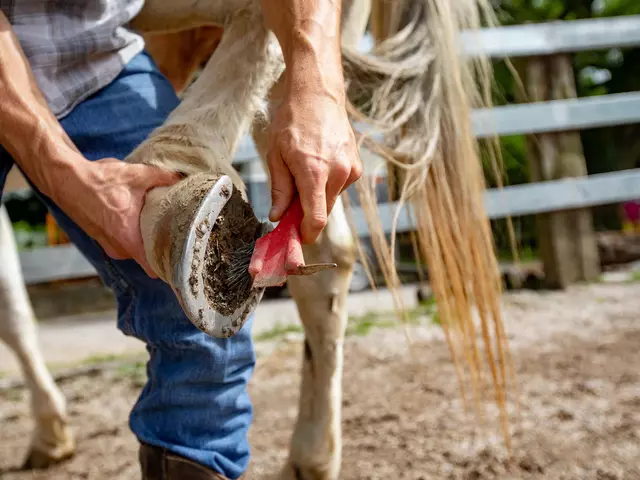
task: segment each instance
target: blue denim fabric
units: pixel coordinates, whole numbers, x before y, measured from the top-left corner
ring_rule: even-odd
[[[252,408],[246,387],[255,365],[255,356],[251,336],[252,317],[237,335],[230,339],[213,339],[195,328],[186,317],[169,286],[162,281],[150,279],[134,261],[118,261],[108,258],[99,245],[89,237],[46,197],[39,194],[57,221],[75,244],[96,268],[105,284],[115,291],[118,302],[118,327],[125,334],[140,339],[145,343],[150,356],[147,366],[148,380],[130,416],[130,427],[140,441],[165,448],[209,467],[232,480],[238,477],[247,469],[249,458],[247,433],[252,417]],[[168,81],[161,75],[150,57],[143,53],[134,58],[115,81],[79,105],[60,123],[77,146],[89,160],[111,157],[123,159],[157,127],[178,104],[178,100]],[[7,173],[12,164],[11,158],[0,148],[0,194]]]

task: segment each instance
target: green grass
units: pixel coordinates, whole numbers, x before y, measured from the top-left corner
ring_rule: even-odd
[[[97,354],[88,357],[78,364],[85,365],[96,365],[112,363],[117,376],[129,381],[136,388],[144,386],[146,382],[146,359],[142,359],[139,354]],[[347,336],[366,336],[374,329],[395,328],[401,326],[402,322],[397,318],[394,312],[368,312],[362,315],[349,317],[346,333]],[[412,325],[418,325],[424,322],[424,316],[431,316],[431,321],[440,324],[435,302],[430,300],[407,312],[407,324]],[[270,330],[260,333],[253,338],[257,342],[261,342],[280,339],[289,333],[303,333],[303,328],[299,325],[285,325],[279,324]],[[0,396],[10,400],[19,397],[21,388],[0,392]]]
[[[118,376],[126,378],[130,380],[135,386],[140,387],[144,386],[146,382],[146,361],[136,361],[134,362],[126,362],[118,366],[116,371]]]
[[[530,246],[526,246],[518,250],[519,262],[532,262],[540,259],[539,258],[537,252],[533,250]],[[498,252],[497,256],[499,261],[504,262],[510,262],[514,261],[514,259],[511,250],[503,250]]]
[[[11,402],[17,402],[22,400],[23,396],[23,391],[18,388],[12,388],[0,391],[0,398],[3,398]]]
[[[347,326],[346,332],[346,336],[363,336],[369,334],[373,328],[392,328],[402,325],[401,321],[397,319],[394,312],[369,312],[358,316],[350,316]],[[407,323],[411,325],[416,325],[421,323],[421,318],[425,316],[431,316],[433,323],[440,324],[434,300],[430,300],[407,312]],[[303,328],[296,324],[291,325],[277,325],[271,329],[256,335],[253,339],[257,342],[275,340],[283,337],[289,333],[304,333]]]
[[[47,246],[47,237],[46,226],[43,224],[33,226],[24,221],[13,223],[13,228],[17,246],[19,251],[34,248]]]
[[[115,370],[118,376],[129,380],[136,386],[143,386],[146,381],[146,361],[138,355],[95,354],[86,358],[81,364],[86,365],[95,365],[107,363],[116,363]],[[375,328],[394,328],[402,325],[401,321],[396,317],[394,312],[368,312],[362,315],[349,317],[346,333],[347,336],[366,336]],[[434,299],[426,302],[407,312],[407,324],[412,325],[417,325],[423,322],[425,316],[431,316],[431,321],[437,324],[440,323]],[[261,342],[279,339],[290,333],[304,333],[303,329],[299,324],[287,325],[279,324],[269,330],[258,334],[253,338],[257,342]]]
[[[613,283],[636,283],[640,282],[640,271],[633,271],[629,272],[628,276],[624,278],[619,282],[610,282]],[[606,283],[605,280],[606,276],[604,272],[595,280],[591,283]]]
[[[381,315],[377,313],[369,312],[361,316],[351,317],[350,316],[346,331],[346,336],[354,335],[363,336],[368,334],[374,327],[383,328],[388,328],[399,324],[396,320],[388,318],[390,315]]]
[[[105,363],[117,361],[122,359],[123,357],[122,355],[108,354],[95,354],[97,355],[92,355],[86,358],[81,364],[88,365],[92,365]]]
[[[402,325],[402,322],[396,317],[394,312],[368,312],[363,315],[350,317],[346,332],[346,336],[353,335],[367,335],[374,328],[392,328]],[[435,304],[435,301],[430,300],[407,312],[407,316],[406,323],[410,325],[417,325],[421,323],[421,318],[425,316],[431,316],[433,322],[437,324],[440,323]]]
[[[100,354],[92,355],[84,359],[80,364],[86,366],[106,364],[110,363],[115,364],[114,368],[117,376],[130,380],[136,387],[143,387],[146,381],[146,359],[139,354],[126,353],[124,354]]]
[[[633,271],[631,274],[630,282],[640,282],[640,271]]]
[[[261,333],[255,336],[254,339],[256,341],[267,341],[275,339],[283,336],[289,333],[302,333],[303,331],[302,327],[298,325],[284,325],[278,324],[272,329]]]

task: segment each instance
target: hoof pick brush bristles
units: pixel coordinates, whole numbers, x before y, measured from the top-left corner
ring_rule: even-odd
[[[305,265],[301,244],[300,225],[304,216],[299,197],[296,196],[274,230],[260,238],[254,243],[246,244],[234,253],[233,265],[229,270],[229,284],[239,288],[246,288],[246,282],[252,281],[252,288],[263,288],[283,285],[289,275],[309,275],[327,269],[336,267],[335,263],[325,263]]]

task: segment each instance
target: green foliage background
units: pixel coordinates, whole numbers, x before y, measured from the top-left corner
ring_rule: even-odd
[[[576,53],[573,57],[574,74],[576,79],[578,96],[582,97],[636,91],[640,91],[640,48],[620,49],[616,48],[603,51],[583,52]],[[640,0],[495,0],[498,21],[503,25],[534,23],[562,20],[569,20],[640,14]],[[640,158],[640,124],[610,128],[601,128],[580,131],[589,174],[602,173],[635,167]],[[513,185],[527,182],[529,177],[524,137],[520,136],[501,137],[501,147],[507,184]],[[504,61],[494,63],[497,87],[494,98],[495,104],[516,103],[514,80]],[[517,236],[525,252],[535,252],[536,246],[534,218],[529,217],[514,219]],[[617,205],[593,208],[595,226],[599,230],[620,228]],[[493,223],[499,249],[506,255],[508,245],[504,220]],[[489,185],[495,186],[492,176],[487,174]],[[521,59],[512,59],[517,69]]]

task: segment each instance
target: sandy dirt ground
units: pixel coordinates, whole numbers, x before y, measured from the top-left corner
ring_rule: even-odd
[[[116,310],[78,314],[48,319],[38,324],[38,334],[41,351],[48,364],[55,369],[62,369],[88,361],[115,356],[134,356],[145,352],[145,344],[135,338],[125,336],[116,327]],[[299,325],[297,309],[293,300],[289,298],[263,299],[256,310],[252,333],[257,337],[277,330]],[[350,316],[359,316],[366,315],[373,305],[381,311],[391,311],[394,305],[391,293],[384,288],[376,291],[367,290],[349,295],[347,303],[347,311]],[[14,355],[4,343],[0,342],[0,377],[12,378],[19,374],[21,368]],[[406,308],[414,308],[416,304],[416,285],[405,285],[399,290]]]
[[[513,420],[514,455],[508,458],[496,431],[480,431],[461,407],[455,375],[439,327],[427,321],[410,329],[414,347],[410,354],[401,328],[376,328],[364,335],[351,335],[346,340],[343,416],[344,442],[342,479],[640,479],[640,283],[600,284],[577,287],[563,293],[521,292],[504,296],[506,319],[520,388],[520,415]],[[0,478],[8,480],[45,479],[139,479],[136,442],[127,426],[127,415],[144,379],[139,366],[125,364],[59,382],[69,401],[72,423],[79,440],[76,457],[47,471],[17,472],[29,442],[31,423],[28,413],[28,396],[23,389],[3,390],[0,397]],[[256,417],[250,435],[254,455],[247,478],[262,478],[277,471],[287,455],[287,447],[296,412],[301,347],[300,338],[281,339],[273,349],[263,348],[251,387]]]

